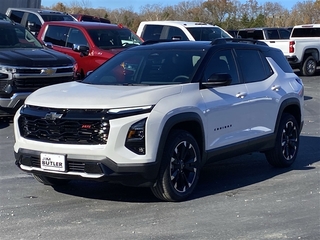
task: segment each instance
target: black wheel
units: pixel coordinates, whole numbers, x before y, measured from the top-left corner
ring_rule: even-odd
[[[299,127],[295,118],[290,114],[284,114],[281,120],[278,131],[276,138],[277,137],[274,149],[270,150],[266,152],[266,157],[268,161],[272,166],[279,167],[288,167],[293,164],[297,156],[299,145]]]
[[[67,179],[60,179],[48,177],[41,175],[37,174],[33,174],[33,177],[39,182],[45,185],[56,186],[62,186],[68,184],[68,182],[71,180]]]
[[[312,56],[308,56],[310,57],[307,57],[304,61],[300,70],[301,71],[303,75],[307,76],[311,76],[315,74],[317,65],[317,63],[314,57]]]
[[[198,181],[200,166],[200,151],[197,143],[193,136],[187,132],[182,130],[176,130],[169,135],[163,154],[162,163],[157,182],[151,189],[154,195],[161,200],[170,201],[181,201],[186,199],[193,191]]]

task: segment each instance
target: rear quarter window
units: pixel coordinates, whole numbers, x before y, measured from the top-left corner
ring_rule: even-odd
[[[272,50],[264,52],[262,53],[267,57],[271,57],[280,67],[284,72],[288,73],[292,73],[293,71],[287,60],[284,56],[281,50],[276,49],[272,49]]]

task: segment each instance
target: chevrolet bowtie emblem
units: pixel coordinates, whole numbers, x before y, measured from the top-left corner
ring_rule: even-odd
[[[49,68],[45,68],[47,69],[42,69],[40,73],[41,74],[51,75],[55,73],[57,71],[55,69]]]
[[[55,112],[49,112],[51,113],[47,113],[44,118],[44,119],[49,120],[56,120],[58,118],[62,118],[63,114],[59,114]]]

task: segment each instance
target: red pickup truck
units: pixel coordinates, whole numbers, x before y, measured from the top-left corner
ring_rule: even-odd
[[[48,47],[71,56],[77,61],[77,75],[78,79],[83,79],[88,72],[92,71],[119,52],[129,47],[141,44],[144,41],[129,29],[120,25],[102,23],[92,22],[79,22],[54,21],[50,22],[45,22],[42,26],[37,37],[41,41]]]

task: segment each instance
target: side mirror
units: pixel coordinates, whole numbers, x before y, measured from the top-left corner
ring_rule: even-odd
[[[210,88],[218,86],[225,86],[230,85],[231,81],[232,83],[232,78],[230,74],[226,73],[214,73],[216,74],[212,74],[207,81],[208,82],[202,82],[202,85],[207,88]]]
[[[72,50],[76,52],[78,52],[83,56],[87,56],[89,53],[89,47],[85,45],[83,45],[73,44]]]
[[[44,44],[47,48],[52,49],[53,49],[53,44],[50,42],[44,42]]]
[[[35,24],[37,23],[31,22],[28,21],[27,26],[28,30],[32,32],[39,32],[40,31],[40,27]]]

